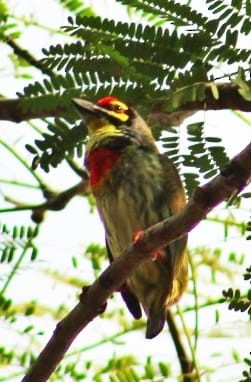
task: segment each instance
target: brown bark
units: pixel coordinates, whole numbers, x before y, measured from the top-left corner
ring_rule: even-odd
[[[239,110],[245,112],[251,112],[251,102],[243,98],[239,92],[239,89],[237,85],[227,84],[215,84],[217,87],[219,97],[216,99],[213,94],[210,86],[208,85],[205,91],[205,98],[200,101],[188,102],[180,106],[178,110],[174,112],[170,113],[165,111],[165,105],[167,102],[167,100],[163,100],[157,101],[153,104],[152,110],[148,116],[149,124],[156,122],[159,124],[162,124],[170,126],[177,126],[181,124],[185,118],[193,114],[197,111],[202,110],[226,110],[224,109],[233,110]]]

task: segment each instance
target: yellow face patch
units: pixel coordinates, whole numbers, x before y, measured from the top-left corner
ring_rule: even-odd
[[[128,108],[128,106],[124,103],[118,100],[115,100],[111,102],[107,105],[106,109],[109,115],[113,116],[114,117],[123,122],[125,122],[129,119],[129,115],[127,114]]]
[[[116,119],[120,122],[124,122],[128,121],[129,117],[127,113],[128,109],[128,106],[124,103],[118,100],[115,100],[104,106],[101,106],[105,109],[105,113],[107,116],[106,118],[105,114],[103,117],[99,116],[89,115],[91,116],[85,116],[85,120],[89,131],[91,136],[92,135],[97,134],[98,131],[103,129],[104,127],[107,131],[110,130],[117,131],[116,127],[112,125],[110,121],[109,120],[109,116],[111,116]]]
[[[89,122],[87,118],[86,119],[87,126],[91,136],[96,133],[95,132],[103,128],[108,125],[107,120],[104,118],[93,117],[89,119]]]

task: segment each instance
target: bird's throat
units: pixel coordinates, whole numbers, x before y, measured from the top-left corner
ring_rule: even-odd
[[[96,148],[90,151],[87,156],[86,161],[87,159],[87,165],[89,169],[90,173],[90,181],[91,187],[98,186],[101,181],[107,176],[114,166],[121,155],[122,151],[121,149],[116,149],[104,147],[99,147],[101,148]]]

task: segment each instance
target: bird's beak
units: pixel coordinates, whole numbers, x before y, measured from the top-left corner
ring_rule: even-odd
[[[105,118],[107,120],[116,125],[120,122],[125,122],[128,118],[126,115],[126,119],[119,118],[116,114],[116,113],[112,111],[102,107],[96,104],[86,100],[78,98],[75,98],[71,100],[73,104],[79,113],[86,123],[88,125],[91,121],[99,119],[100,120]]]
[[[105,109],[89,101],[83,99],[77,98],[71,99],[73,104],[76,108],[80,114],[83,119],[88,120],[88,118],[93,117],[95,116],[100,118],[103,117],[109,117],[109,112]]]
[[[115,118],[109,114],[109,111],[89,101],[83,99],[75,98],[73,99],[72,100],[73,104],[81,116],[85,123],[91,135],[97,130],[104,125],[104,119],[109,120],[115,120],[116,122],[116,118]]]

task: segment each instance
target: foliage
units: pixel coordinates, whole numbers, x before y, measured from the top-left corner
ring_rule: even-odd
[[[34,239],[38,236],[39,230],[39,226],[32,227],[18,226],[14,226],[11,230],[4,223],[0,228],[0,250],[1,252],[0,263],[14,264],[13,265],[10,272],[6,278],[0,290],[0,311],[4,316],[9,317],[9,313],[12,303],[12,301],[5,296],[8,287],[12,280],[15,276],[18,271],[21,264],[25,258],[29,253],[30,261],[35,261],[37,257],[38,250],[34,243]],[[27,310],[26,314],[31,314]]]
[[[32,146],[28,144],[26,146],[27,150],[31,152],[32,154],[36,154],[33,160],[33,167],[35,168],[37,166],[38,162],[44,170],[48,172],[49,171],[48,160],[51,166],[56,167],[64,158],[73,159],[75,152],[80,158],[83,154],[83,146],[87,133],[86,129],[84,128],[82,123],[81,123],[70,128],[68,123],[62,119],[56,119],[54,123],[48,122],[47,129],[53,134],[42,133],[43,140],[39,139],[35,140],[35,143],[38,149],[42,151],[43,155],[39,158],[38,150]]]
[[[228,78],[234,83],[243,84],[242,95],[249,97],[248,88],[244,91],[246,72],[250,70],[251,50],[239,49],[237,39],[251,30],[251,23],[248,16],[240,14],[234,3],[223,13],[223,4],[220,11],[217,2],[210,2],[211,16],[203,15],[188,7],[172,1],[164,2],[152,2],[144,1],[137,6],[167,21],[162,26],[110,20],[94,16],[83,16],[69,17],[69,24],[62,29],[74,38],[74,42],[54,45],[43,49],[44,57],[42,61],[44,68],[52,73],[50,77],[26,86],[23,93],[19,94],[22,99],[22,107],[26,110],[39,111],[45,109],[54,110],[59,106],[67,106],[69,122],[73,122],[72,110],[69,103],[72,98],[82,96],[92,99],[100,97],[108,93],[113,93],[127,101],[137,102],[138,107],[147,106],[164,97],[164,111],[169,112],[177,110],[183,104],[204,99],[206,86],[210,85],[215,98],[218,98],[217,87],[213,86],[213,69],[224,66],[224,73],[220,79]],[[62,161],[65,148],[53,141],[53,137],[47,135],[43,147],[38,146],[41,158],[40,165],[45,169]],[[225,154],[223,148],[211,149],[211,155],[217,154],[218,158]],[[70,144],[72,150],[80,141],[76,136]],[[170,23],[175,21],[175,28],[169,29]],[[203,144],[200,137],[197,144]],[[53,151],[48,154],[49,147]],[[238,69],[238,77],[235,76]]]
[[[235,311],[239,311],[243,312],[247,311],[248,314],[251,318],[251,290],[248,291],[247,296],[243,297],[239,289],[236,289],[234,292],[232,288],[229,288],[227,291],[223,290],[223,295],[226,300],[229,304],[229,310],[234,309]],[[250,267],[246,269],[246,273],[244,275],[244,279],[247,280],[251,279],[251,267]]]
[[[250,100],[250,84],[248,76],[250,72],[251,50],[243,46],[251,31],[251,9],[249,0],[235,0],[229,1],[207,0],[199,12],[196,4],[190,1],[186,4],[170,0],[116,0],[125,7],[135,20],[118,21],[99,16],[93,8],[87,7],[79,0],[59,0],[60,5],[69,13],[68,23],[59,30],[49,30],[59,41],[43,47],[41,60],[36,59],[30,51],[19,46],[21,36],[26,25],[32,25],[44,29],[33,20],[22,19],[10,11],[8,1],[0,0],[0,39],[7,46],[12,48],[14,53],[9,58],[12,63],[15,77],[26,81],[23,90],[17,92],[22,110],[39,115],[45,110],[56,116],[42,121],[27,123],[33,138],[23,138],[27,151],[22,151],[17,138],[9,144],[5,138],[0,143],[22,168],[22,175],[27,169],[35,184],[27,182],[21,176],[17,179],[0,179],[1,186],[15,186],[19,190],[24,187],[27,192],[32,191],[32,200],[37,189],[44,202],[21,202],[3,192],[6,201],[12,204],[1,207],[0,212],[30,211],[43,220],[45,210],[63,191],[53,190],[58,187],[57,171],[63,169],[72,173],[78,180],[86,175],[79,161],[83,154],[87,130],[82,122],[77,121],[78,115],[72,106],[71,100],[75,97],[82,97],[94,100],[107,94],[113,93],[127,102],[135,104],[145,118],[156,105],[161,104],[163,113],[172,114],[191,102],[204,101],[208,88],[217,102],[219,98],[218,84],[224,82],[237,86],[244,99]],[[4,271],[1,275],[0,310],[10,329],[22,335],[26,342],[16,349],[3,345],[0,349],[0,364],[7,366],[20,365],[8,378],[0,377],[0,382],[13,379],[29,366],[40,349],[36,340],[46,335],[46,320],[48,316],[57,321],[70,309],[69,302],[73,302],[67,293],[60,297],[57,306],[52,306],[46,301],[34,300],[18,303],[10,297],[10,289],[19,275],[27,268],[39,265],[36,239],[41,226],[11,225],[1,224],[0,258]],[[111,309],[101,317],[106,322],[113,320],[113,332],[103,336],[101,340],[90,337],[90,343],[71,352],[59,366],[51,380],[71,380],[116,381],[163,380],[178,373],[173,362],[167,357],[161,359],[151,356],[145,359],[130,355],[118,356],[115,349],[122,347],[131,334],[135,337],[144,325],[144,320],[133,322],[126,315],[124,308],[116,296],[110,301]],[[196,359],[200,357],[196,352],[203,322],[199,315],[210,306],[215,307],[215,322],[220,322],[221,297],[212,297],[211,290],[216,287],[219,295],[219,283],[225,282],[224,297],[232,310],[250,314],[250,293],[232,286],[233,280],[238,282],[246,256],[234,250],[225,251],[216,247],[215,241],[213,249],[201,245],[190,251],[191,280],[187,295],[189,300],[177,308],[176,317],[180,321],[191,356],[197,369],[197,377],[204,372]],[[220,136],[208,134],[206,117],[199,120],[187,121],[181,132],[176,128],[163,124],[155,127],[159,132],[159,142],[163,150],[175,163],[181,172],[188,196],[201,182],[209,179],[225,166],[229,159],[228,149]],[[79,293],[79,286],[93,281],[107,264],[105,249],[98,244],[92,243],[83,252],[72,255],[71,264],[65,273],[57,267],[40,271],[54,284],[65,284],[69,295]],[[208,217],[208,223],[218,227],[222,233],[224,244],[233,237],[249,238],[250,224],[245,225],[251,211],[241,215],[248,202],[248,193],[234,198],[224,208],[223,218],[216,215]],[[88,359],[90,350],[97,350],[110,343],[115,354],[109,353],[102,364]],[[250,380],[250,371],[244,371],[242,382]],[[187,314],[193,313],[194,324],[188,324]],[[250,281],[250,267],[245,274],[245,280]],[[39,69],[43,76],[32,73],[34,68]],[[244,362],[250,368],[251,360],[245,357]],[[58,116],[58,110],[64,110],[63,118]],[[95,209],[95,203],[89,199],[91,209]],[[25,67],[25,73],[20,70],[21,65]]]
[[[241,293],[239,289],[234,290],[230,287],[227,291],[223,290],[223,295],[226,300],[229,303],[228,308],[237,311],[246,312],[246,310],[248,315],[249,315],[249,319],[251,319],[251,289],[249,289],[246,296],[241,296]],[[246,379],[241,379],[240,382],[247,382],[250,380],[251,376],[251,358],[244,358],[244,362],[248,365],[249,369],[247,372],[247,370],[243,371],[243,377]],[[249,281],[249,285],[251,282],[251,265],[248,269],[247,267],[245,274],[243,275],[244,279],[244,280]]]
[[[60,0],[60,2],[64,8],[68,9],[69,11],[81,16],[86,16],[91,17],[89,16],[94,16],[95,14],[92,8],[90,7],[84,7],[83,2],[79,0]]]
[[[187,130],[188,154],[181,154],[179,151],[179,136],[177,130],[174,129],[170,130],[168,135],[162,137],[163,146],[166,154],[170,157],[177,166],[182,165],[184,169],[189,168],[189,170],[184,171],[183,175],[186,189],[189,196],[190,196],[195,187],[200,184],[200,174],[202,174],[204,179],[208,179],[216,175],[219,169],[223,169],[229,160],[225,149],[221,144],[221,138],[217,137],[209,137],[205,136],[204,126],[203,122],[190,123],[187,127]],[[196,169],[196,171],[191,172],[191,169]]]

